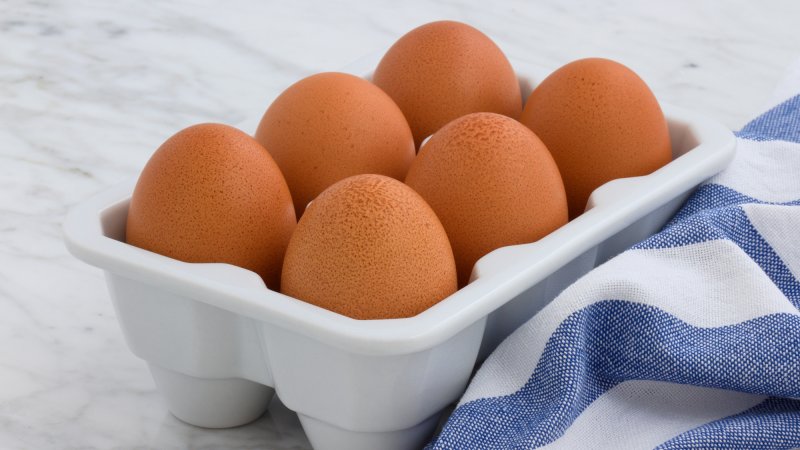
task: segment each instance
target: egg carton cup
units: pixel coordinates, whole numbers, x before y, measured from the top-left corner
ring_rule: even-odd
[[[568,285],[598,265],[659,230],[700,183],[721,171],[735,155],[735,137],[723,126],[694,112],[663,104],[672,142],[673,161],[647,176],[612,180],[593,192],[585,213],[535,243],[499,248],[477,261],[470,284],[411,319],[355,320],[267,289],[258,274],[228,264],[180,262],[124,243],[128,208],[135,180],[113,187],[74,207],[64,223],[66,245],[75,256],[103,270],[122,331],[132,352],[147,362],[158,389],[173,415],[190,424],[213,429],[247,424],[263,414],[275,392],[287,407],[296,412],[312,445],[318,449],[407,449],[419,447],[431,436],[444,410],[461,396],[475,367],[507,336],[546,305]],[[515,64],[525,99],[534,85],[534,78],[524,75],[543,72]],[[350,67],[350,73],[366,74],[379,60],[370,56]]]

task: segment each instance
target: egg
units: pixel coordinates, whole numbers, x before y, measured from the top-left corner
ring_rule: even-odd
[[[423,197],[433,209],[443,224],[452,246],[457,265],[459,284],[463,286],[468,282],[475,262],[482,256],[499,247],[536,241],[567,222],[567,201],[563,183],[558,168],[547,148],[535,134],[514,119],[494,113],[473,113],[452,121],[434,134],[422,147],[406,178],[406,183]]]
[[[446,233],[434,212],[417,193],[401,182],[385,176],[370,174],[350,177],[331,186],[312,202],[300,220],[288,247],[282,273],[282,293],[355,319],[388,319],[414,316],[452,294],[457,288],[455,261]]]
[[[307,204],[328,187],[338,181],[353,175],[367,173],[382,174],[402,181],[415,154],[413,139],[408,123],[399,108],[388,95],[365,79],[342,73],[321,73],[302,79],[285,90],[267,109],[254,136],[270,153],[284,174],[292,195],[298,217],[302,216]]]
[[[656,98],[642,79],[624,65],[607,59],[590,58],[572,62],[553,72],[529,96],[520,120],[540,137],[549,149],[560,169],[566,187],[570,217],[574,218],[584,211],[590,194],[598,187],[612,179],[647,175],[671,161],[671,144],[666,120]]]
[[[242,267],[259,274],[270,288],[277,290],[284,253],[296,223],[294,209],[286,182],[269,153],[250,136],[232,127],[219,124],[201,124],[184,129],[166,140],[152,156],[141,173],[132,195],[127,217],[126,240],[129,244],[186,262],[203,263],[226,263]]]
[[[518,119],[522,109],[522,100],[519,83],[512,67],[504,54],[492,40],[480,31],[468,25],[452,21],[439,21],[420,26],[400,38],[387,52],[379,63],[373,75],[373,82],[389,94],[399,106],[409,123],[417,146],[427,137],[452,120],[472,112],[494,112]]]

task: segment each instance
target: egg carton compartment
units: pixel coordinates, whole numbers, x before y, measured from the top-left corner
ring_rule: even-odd
[[[362,321],[345,317],[267,289],[258,274],[227,264],[192,264],[176,260],[125,244],[125,222],[134,180],[112,188],[73,208],[64,224],[66,245],[75,256],[104,270],[117,317],[131,351],[147,362],[158,389],[174,416],[196,426],[215,428],[243,425],[262,415],[275,392],[287,407],[297,413],[313,447],[320,449],[408,449],[418,447],[430,438],[444,410],[462,395],[473,369],[506,337],[584,273],[659,230],[700,183],[722,170],[734,156],[735,138],[724,126],[690,111],[661,104],[669,123],[674,161],[647,176],[614,180],[594,191],[585,213],[535,243],[500,248],[480,259],[473,270],[472,282],[441,302],[412,318]],[[519,78],[525,96],[534,85],[532,76]],[[361,61],[362,67],[375,67],[376,58]],[[518,73],[534,73],[515,64]],[[352,73],[368,73],[357,66]]]

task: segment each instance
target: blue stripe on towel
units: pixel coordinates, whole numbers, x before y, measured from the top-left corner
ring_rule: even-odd
[[[748,204],[794,206],[800,205],[800,199],[784,202],[769,202],[756,199],[740,193],[728,187],[719,184],[709,183],[699,187],[681,209],[665,227],[666,228],[691,216],[698,212],[706,210],[710,211],[726,207]]]
[[[674,221],[666,226],[663,231],[647,239],[634,247],[641,249],[671,248],[713,240],[729,240],[737,245],[756,263],[796,307],[800,308],[800,283],[776,252],[754,227],[740,206],[725,206],[700,211],[679,221]]]
[[[800,95],[797,95],[782,103],[753,120],[744,127],[736,134],[739,138],[758,141],[764,141],[781,140],[793,142],[800,142]]]
[[[558,438],[590,403],[618,383],[628,380],[655,380],[737,390],[752,393],[800,397],[800,385],[783,375],[800,371],[800,352],[791,350],[800,346],[800,317],[788,314],[772,314],[729,326],[710,328],[692,326],[655,307],[618,300],[608,300],[593,304],[570,315],[550,337],[534,372],[522,388],[512,395],[474,400],[456,409],[432,448],[441,449],[486,448],[528,448],[541,446]]]
[[[800,400],[772,397],[744,412],[703,425],[673,438],[658,447],[657,450],[675,450],[705,448],[712,449],[787,449],[800,446]]]

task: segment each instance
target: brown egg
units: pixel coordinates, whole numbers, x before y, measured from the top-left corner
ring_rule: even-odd
[[[201,124],[184,129],[167,140],[152,156],[141,173],[132,196],[127,218],[126,241],[132,245],[186,262],[209,263],[227,263],[248,269],[260,275],[271,289],[278,289],[283,256],[296,221],[288,188],[277,166],[265,149],[248,135],[234,128],[218,124]]]
[[[353,175],[367,173],[383,174],[402,181],[415,154],[413,139],[407,122],[397,106],[388,95],[366,80],[343,73],[321,73],[304,79],[287,88],[270,106],[262,118],[255,137],[270,153],[282,171],[290,188],[298,218],[302,215],[308,203],[329,186],[340,180]]]
[[[288,247],[282,273],[282,293],[355,319],[388,319],[414,316],[453,293],[457,287],[455,261],[445,232],[435,214],[420,196],[401,182],[381,175],[357,175],[334,184],[313,201],[300,221]]]
[[[473,112],[494,112],[518,119],[522,108],[522,101],[519,84],[513,69],[504,54],[490,38],[471,26],[454,21],[439,21],[420,26],[400,38],[388,51],[378,65],[373,77],[373,82],[389,94],[399,106],[408,120],[417,146],[427,137],[452,120]]]
[[[567,204],[563,183],[557,167],[546,147],[535,134],[515,120],[501,115],[490,113],[473,113],[450,122],[434,134],[421,149],[406,178],[406,183],[420,194],[436,212],[448,235],[456,260],[460,286],[467,284],[476,261],[482,256],[499,247],[536,241],[567,222]]]
[[[547,146],[557,163],[563,177],[569,203],[570,219],[584,212],[590,194],[599,186],[615,178],[646,175],[671,161],[671,147],[666,120],[656,99],[646,84],[632,71],[623,65],[606,59],[591,58],[572,62],[553,72],[534,90],[528,99],[520,121],[534,131]]]

